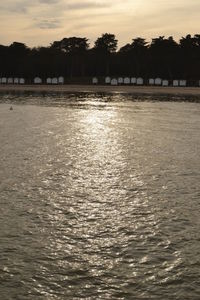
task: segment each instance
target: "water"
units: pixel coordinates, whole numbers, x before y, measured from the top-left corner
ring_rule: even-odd
[[[0,290],[0,298],[4,300],[11,299],[95,299],[173,299],[194,300],[200,297],[200,162],[200,104],[183,102],[136,102],[130,96],[110,95],[48,95],[44,96],[24,95],[0,95]],[[12,102],[13,111],[8,110]]]

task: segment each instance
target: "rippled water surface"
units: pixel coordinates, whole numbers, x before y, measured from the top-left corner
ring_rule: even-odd
[[[111,95],[34,95],[0,95],[0,290],[0,299],[56,299],[144,299],[195,300],[200,299],[200,104],[181,102],[137,102],[129,96]],[[8,110],[12,102],[13,110]]]

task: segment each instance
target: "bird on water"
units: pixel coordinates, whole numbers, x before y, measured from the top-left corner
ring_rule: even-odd
[[[13,110],[13,107],[11,105],[10,110]]]

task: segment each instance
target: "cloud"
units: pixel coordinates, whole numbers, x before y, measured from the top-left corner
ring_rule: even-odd
[[[69,3],[67,6],[68,9],[74,10],[91,9],[102,8],[106,8],[111,6],[111,3],[106,2],[104,3],[93,2],[89,1],[84,1],[86,2],[81,2]]]
[[[108,32],[115,33],[120,42],[120,45],[129,42],[136,36],[143,36],[149,38],[161,35],[174,35],[176,38],[188,33],[194,34],[200,26],[200,20],[198,14],[200,7],[200,0],[178,0],[174,1],[154,0],[60,0],[0,0],[0,27],[7,29],[1,32],[1,43],[9,44],[14,40],[18,40],[33,46],[50,44],[53,40],[58,40],[68,36],[85,36],[93,41],[104,32]]]
[[[47,13],[53,9],[56,11],[59,11],[62,15],[62,13],[70,10],[71,11],[84,10],[99,9],[107,8],[114,4],[110,1],[94,1],[82,0],[84,1],[76,0],[1,0],[0,9],[0,16],[2,12],[22,14],[29,13],[30,17],[36,8],[37,9],[39,14],[40,14],[40,10],[44,8],[45,7]]]
[[[33,27],[37,27],[41,29],[53,29],[60,28],[61,26],[61,25],[59,20],[42,20],[38,22],[36,22],[33,26]]]
[[[2,0],[0,6],[0,11],[5,13],[5,12],[22,14],[27,13],[28,3],[26,0],[16,1],[12,1],[10,0],[6,1]]]
[[[40,3],[49,4],[56,4],[60,2],[60,0],[39,0]]]

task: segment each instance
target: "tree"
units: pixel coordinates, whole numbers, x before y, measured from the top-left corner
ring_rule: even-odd
[[[27,58],[30,52],[30,50],[25,44],[18,42],[14,42],[9,46],[8,45],[7,50],[5,54],[4,53],[4,58],[2,57],[3,61],[5,58],[5,62],[3,62],[5,70],[5,75],[10,76],[18,76],[22,75],[26,66],[26,64]]]
[[[63,77],[70,78],[71,82],[88,82],[88,76],[142,76],[143,78],[158,77],[169,79],[177,78],[181,78],[195,81],[200,79],[200,33],[193,36],[189,34],[181,38],[178,43],[171,37],[158,36],[152,39],[151,43],[147,43],[145,39],[141,37],[133,38],[131,42],[126,44],[117,51],[117,40],[114,34],[106,33],[98,37],[94,44],[94,48],[89,48],[89,43],[87,38],[75,37],[64,38],[59,41],[55,41],[49,46],[29,49],[25,44],[15,41],[9,46],[0,45],[0,77],[19,77],[32,78],[36,75],[44,77],[65,76]]]
[[[64,52],[67,56],[67,65],[69,69],[69,73],[70,77],[75,76],[73,75],[80,76],[84,76],[85,74],[85,58],[87,51],[89,47],[88,39],[86,38],[74,37],[70,37],[68,38],[64,38],[60,41],[56,41],[51,44],[51,48]]]
[[[148,47],[147,43],[144,38],[138,37],[133,39],[132,38],[132,43],[127,44],[121,48],[120,48],[119,52],[121,55],[121,59],[123,59],[124,63],[125,69],[123,73],[127,75],[144,76],[146,71],[147,59]]]
[[[157,38],[153,38],[149,48],[150,50],[150,55],[152,60],[153,66],[153,73],[158,76],[169,78],[173,79],[171,78],[178,76],[178,69],[179,68],[175,67],[179,65],[178,53],[179,55],[179,45],[174,40],[171,36],[167,38],[163,37],[165,36],[161,36]]]
[[[15,54],[16,55],[21,56],[26,55],[29,51],[30,49],[23,43],[18,42],[14,42],[9,46],[10,52],[11,52]]]
[[[117,48],[118,41],[115,39],[115,35],[114,34],[104,33],[106,34],[102,34],[102,36],[98,38],[95,42],[94,49],[97,50],[101,52],[108,53],[112,53],[116,52]]]
[[[67,38],[64,38],[60,41],[56,41],[51,44],[51,46],[52,48],[60,50],[66,52],[66,53],[75,54],[86,51],[89,47],[88,39],[84,38],[76,37],[71,37]]]
[[[196,34],[195,34],[193,38],[189,33],[186,37],[182,37],[180,40],[181,55],[182,65],[183,71],[184,69],[185,76],[194,78],[195,79],[199,78],[200,74],[200,35]]]
[[[112,71],[113,60],[115,59],[114,55],[115,55],[117,49],[117,45],[118,41],[116,39],[114,34],[106,33],[105,33],[95,41],[93,50],[93,54],[95,57],[97,74],[95,75],[111,75]]]
[[[189,34],[187,35],[185,36],[187,37],[182,37],[180,40],[180,45],[181,49],[182,49],[187,52],[190,52],[195,49],[197,45],[196,44],[197,39],[196,39]]]

